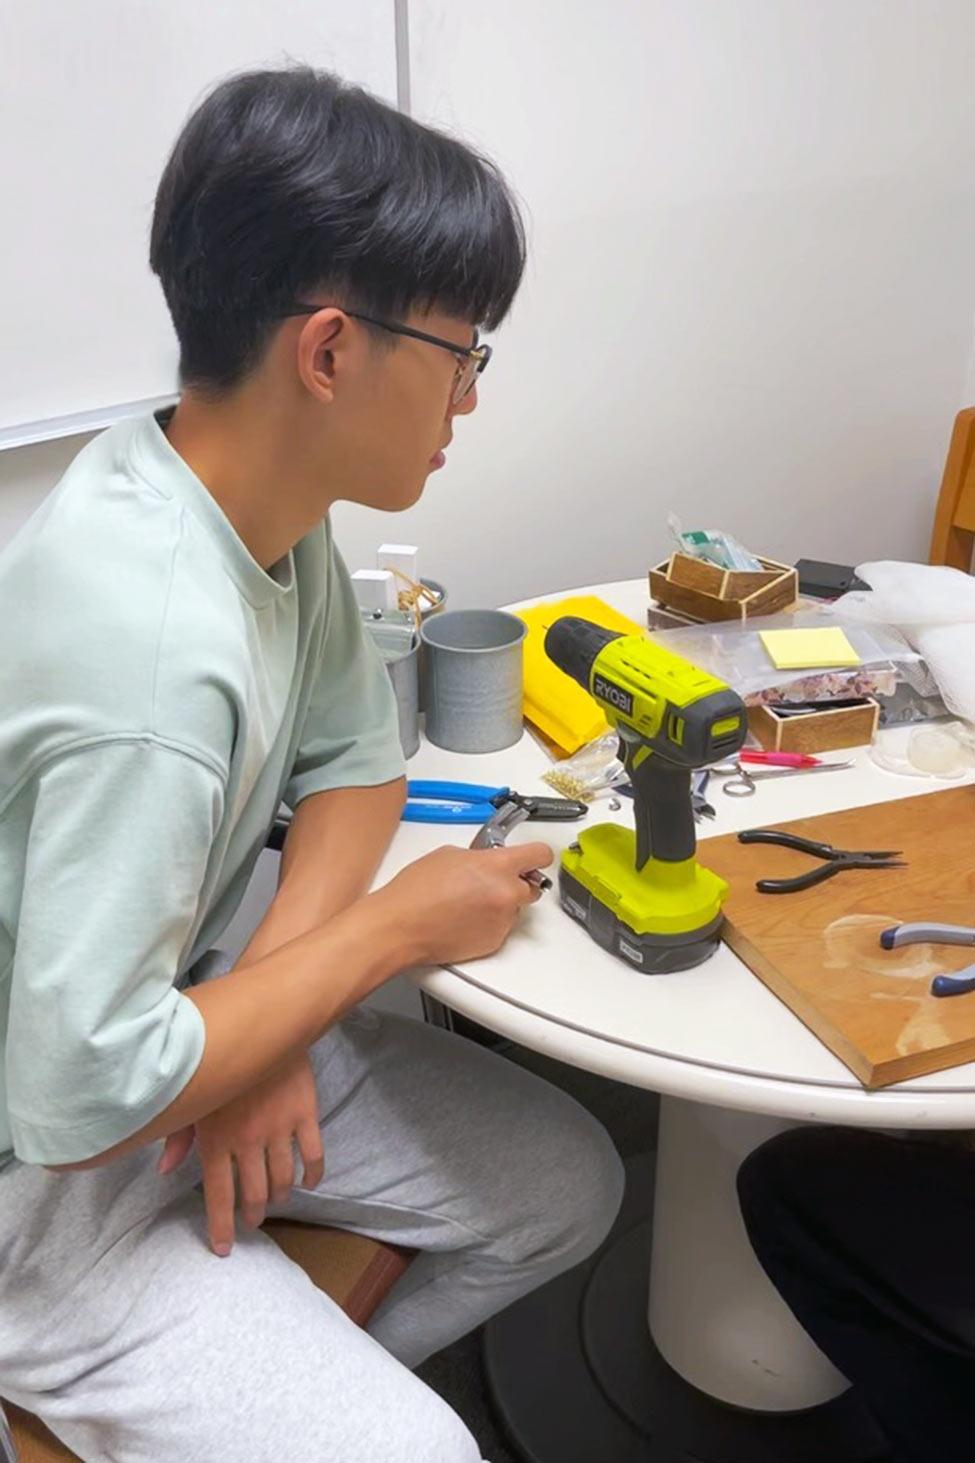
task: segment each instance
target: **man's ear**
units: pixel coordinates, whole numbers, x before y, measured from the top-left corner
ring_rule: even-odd
[[[337,376],[341,370],[350,341],[347,316],[336,307],[324,306],[321,310],[308,318],[300,332],[297,345],[297,367],[299,376],[306,389],[319,401],[331,403],[334,398]]]

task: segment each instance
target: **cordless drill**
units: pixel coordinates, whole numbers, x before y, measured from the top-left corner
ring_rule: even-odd
[[[604,947],[644,972],[654,973],[687,969],[707,959],[717,946],[727,883],[697,862],[691,787],[691,772],[735,754],[747,736],[746,712],[741,698],[724,683],[641,636],[613,633],[583,618],[561,617],[546,631],[545,650],[552,661],[593,695],[620,738],[620,753],[633,785],[636,830],[607,822],[584,830],[562,857],[559,880],[561,905]]]

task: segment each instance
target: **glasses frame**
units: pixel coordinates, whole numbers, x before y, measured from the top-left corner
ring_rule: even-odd
[[[391,322],[340,307],[346,315],[391,333],[428,343],[451,353],[457,360],[457,372],[451,395],[452,404],[459,404],[469,393],[490,362],[493,352],[489,344],[479,342],[476,330],[474,344],[469,347],[460,346],[455,343],[397,322]],[[281,318],[316,314],[328,305],[296,302]]]

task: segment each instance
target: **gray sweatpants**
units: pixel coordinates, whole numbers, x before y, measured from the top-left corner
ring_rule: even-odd
[[[196,1159],[165,1179],[155,1173],[160,1144],[100,1170],[61,1176],[27,1165],[0,1173],[0,1394],[39,1414],[65,1443],[89,1463],[377,1463],[477,1463],[482,1455],[463,1421],[410,1369],[528,1291],[587,1256],[606,1235],[622,1198],[622,1167],[603,1129],[570,1098],[531,1074],[462,1038],[411,1020],[359,1009],[314,1047],[326,1173],[317,1192],[296,1191],[284,1212],[305,1221],[335,1225],[422,1250],[376,1314],[367,1333],[360,1330],[262,1233],[241,1233],[227,1260],[209,1252]]]

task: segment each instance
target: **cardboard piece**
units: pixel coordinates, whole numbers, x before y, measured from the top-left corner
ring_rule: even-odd
[[[975,994],[940,999],[929,994],[932,977],[973,964],[973,949],[923,944],[887,952],[880,947],[880,932],[899,923],[926,921],[975,926],[975,786],[968,786],[784,824],[783,829],[847,850],[901,850],[909,865],[902,869],[846,871],[810,889],[787,895],[764,895],[755,890],[756,879],[791,877],[820,862],[805,854],[775,846],[739,844],[735,834],[702,841],[700,861],[731,884],[723,938],[757,976],[871,1089],[975,1060]]]

